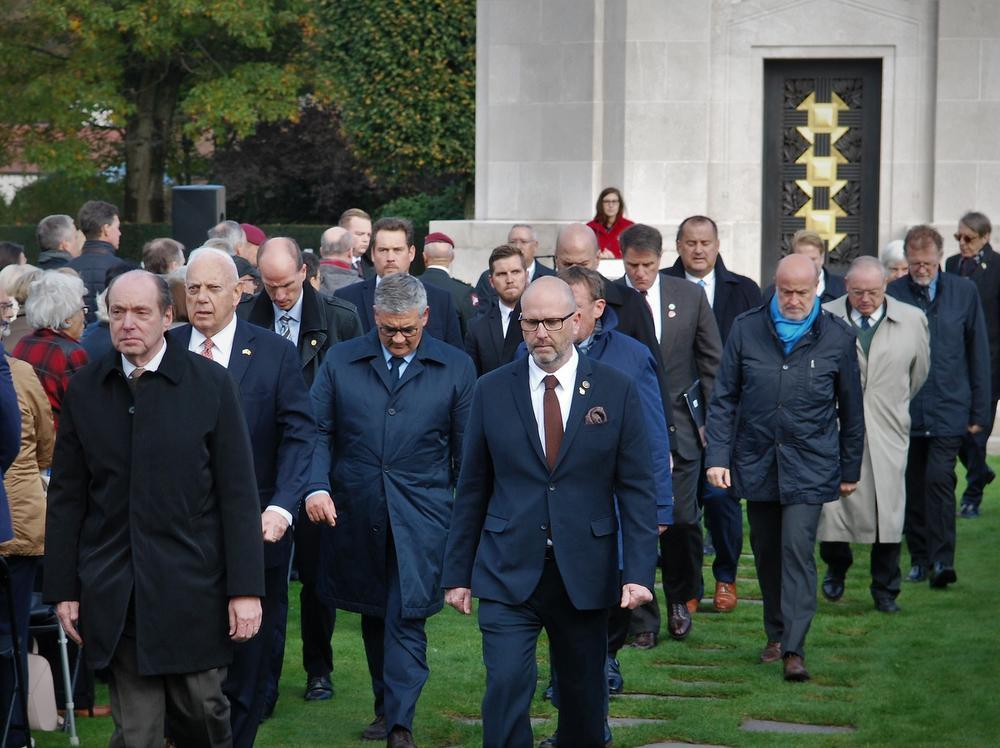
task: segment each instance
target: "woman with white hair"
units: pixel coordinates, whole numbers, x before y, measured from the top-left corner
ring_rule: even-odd
[[[40,276],[41,270],[33,265],[25,264],[16,264],[7,266],[0,271],[0,287],[5,291],[9,298],[8,302],[9,306],[4,309],[3,314],[5,319],[8,323],[7,332],[3,342],[7,351],[11,351],[21,339],[33,329],[28,324],[24,307],[30,284]]]
[[[908,264],[905,255],[904,241],[899,239],[888,242],[880,254],[879,258],[888,273],[888,282],[892,282],[908,273]]]
[[[88,362],[87,353],[78,342],[84,329],[86,309],[83,300],[87,288],[79,277],[54,270],[43,271],[40,277],[31,284],[25,306],[28,323],[33,331],[20,340],[11,355],[32,365],[48,396],[57,429],[61,404],[70,376]]]

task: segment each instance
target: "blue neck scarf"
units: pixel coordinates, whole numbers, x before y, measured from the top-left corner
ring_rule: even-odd
[[[814,302],[814,306],[807,317],[799,321],[786,319],[780,312],[778,302],[777,293],[775,293],[770,304],[770,314],[778,337],[783,344],[784,354],[788,355],[798,340],[807,333],[820,314],[821,306],[818,296]]]

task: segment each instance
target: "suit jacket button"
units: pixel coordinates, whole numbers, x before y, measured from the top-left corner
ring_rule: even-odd
[[[551,493],[552,492],[556,490],[556,488],[555,484],[549,484],[548,489]]]
[[[372,526],[371,529],[372,534],[377,534],[379,531],[379,526]]]
[[[128,413],[130,414],[134,414],[135,410],[135,406],[133,405],[128,408]]]
[[[387,465],[383,465],[383,471],[387,473],[390,472],[390,467]]]
[[[543,531],[547,531],[548,529],[548,525],[543,523],[543,524],[540,525],[540,529]]]
[[[673,425],[672,424],[669,428],[669,430],[672,434],[673,433],[676,431],[676,427]]]
[[[396,410],[395,409],[390,407],[387,411],[388,415],[392,416],[396,414]]]
[[[788,370],[789,366],[787,364],[783,364],[782,366],[782,370]]]

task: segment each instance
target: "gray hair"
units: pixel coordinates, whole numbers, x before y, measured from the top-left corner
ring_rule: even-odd
[[[232,249],[231,254],[235,253],[236,249],[246,242],[246,235],[239,223],[231,220],[226,220],[209,229],[207,233],[209,239],[221,239],[227,242]]]
[[[76,227],[72,217],[64,214],[54,214],[43,218],[39,223],[36,230],[36,236],[39,247],[43,250],[58,250],[61,243],[65,241],[74,241],[76,237]]]
[[[353,248],[354,238],[350,232],[345,232],[337,239],[332,242],[327,241],[325,232],[321,240],[320,251],[319,253],[321,257],[344,256],[349,254]]]
[[[375,290],[374,305],[377,310],[392,314],[402,314],[417,308],[418,314],[422,314],[427,308],[427,296],[425,287],[421,281],[407,273],[399,273],[384,277]]]
[[[81,310],[86,288],[81,278],[56,271],[44,271],[40,277],[31,284],[25,306],[28,325],[34,329],[47,328],[58,330],[67,328],[66,320]]]
[[[857,271],[876,270],[881,274],[883,281],[888,280],[888,269],[880,260],[872,256],[866,255],[862,255],[853,260],[844,278],[850,278],[851,275]]]
[[[879,258],[884,267],[888,269],[890,265],[900,262],[906,262],[904,239],[897,239],[887,243],[881,252]]]
[[[219,238],[209,238],[202,246],[216,249],[222,251],[231,256],[236,254],[235,247],[228,242],[227,240]]]
[[[15,289],[20,279],[26,275],[33,271],[40,271],[40,269],[29,264],[11,264],[0,269],[0,288],[2,288],[11,296],[15,296]],[[22,303],[24,299],[19,299]]]
[[[208,259],[215,258],[226,268],[227,274],[231,276],[230,279],[233,283],[239,282],[239,274],[232,256],[224,251],[210,246],[206,245],[195,249],[189,256],[187,266],[189,268],[194,265],[199,258],[203,258]],[[227,272],[231,269],[231,273]]]
[[[538,240],[537,232],[532,225],[523,223],[518,223],[513,225],[512,225],[508,232],[508,238],[511,231],[515,229],[522,228],[529,230],[531,237],[532,242],[537,242]]]

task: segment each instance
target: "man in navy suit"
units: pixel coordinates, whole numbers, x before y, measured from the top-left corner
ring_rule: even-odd
[[[479,377],[513,360],[523,337],[518,321],[520,310],[519,300],[528,282],[526,259],[520,249],[507,245],[500,245],[492,251],[489,261],[489,283],[495,295],[486,308],[470,325],[466,340],[466,352],[471,356]]]
[[[265,588],[260,635],[238,646],[222,688],[229,701],[234,746],[252,746],[264,708],[273,634],[280,624],[281,600],[287,597],[287,574],[292,546],[290,528],[304,494],[316,435],[308,394],[295,347],[281,336],[237,318],[235,312],[240,300],[239,275],[231,257],[218,249],[204,248],[192,252],[186,274],[186,303],[191,324],[170,332],[171,338],[189,349],[227,368],[238,389],[252,445],[254,467],[262,511],[261,520],[265,565]]]
[[[717,227],[711,217],[695,215],[684,219],[677,230],[676,247],[679,257],[673,266],[662,271],[664,275],[686,279],[702,288],[717,322],[723,347],[736,316],[762,304],[760,288],[751,278],[731,272],[727,269],[719,253],[720,246]],[[740,498],[733,496],[728,489],[719,489],[704,481],[702,486],[705,523],[711,534],[715,552],[712,570],[716,581],[713,605],[718,612],[731,612],[737,605],[736,571],[743,544],[743,525]],[[711,398],[711,392],[703,392],[706,398]]]
[[[536,261],[535,257],[538,249],[538,238],[535,230],[530,224],[515,224],[510,229],[507,236],[506,245],[519,250],[524,258],[527,277],[526,285],[541,277],[555,275],[554,270]],[[483,271],[478,280],[475,290],[478,302],[478,309],[488,309],[491,303],[496,304],[498,293],[495,285],[490,280],[492,270],[488,269]]]
[[[571,289],[561,279],[546,277],[534,282],[522,297],[521,325],[530,355],[481,377],[474,392],[444,564],[445,601],[464,614],[471,614],[471,594],[480,598],[479,614],[487,676],[483,708],[483,744],[488,748],[525,748],[534,742],[528,713],[536,678],[535,646],[544,626],[552,646],[553,663],[560,673],[561,701],[558,725],[559,743],[581,748],[604,746],[602,704],[607,688],[605,669],[609,607],[617,604],[631,609],[651,599],[656,559],[656,485],[640,401],[633,381],[620,371],[581,356],[573,345],[581,318]],[[618,528],[621,524],[622,566],[619,570]],[[620,508],[620,524],[615,511],[615,496]]]
[[[335,296],[351,302],[356,306],[360,315],[364,332],[369,332],[375,325],[373,305],[375,290],[384,277],[398,273],[408,273],[416,252],[413,242],[413,228],[409,219],[394,217],[385,217],[378,220],[373,227],[372,257],[376,273],[374,277],[336,290]],[[450,293],[434,285],[425,284],[430,314],[424,331],[431,336],[464,350],[458,315]]]

